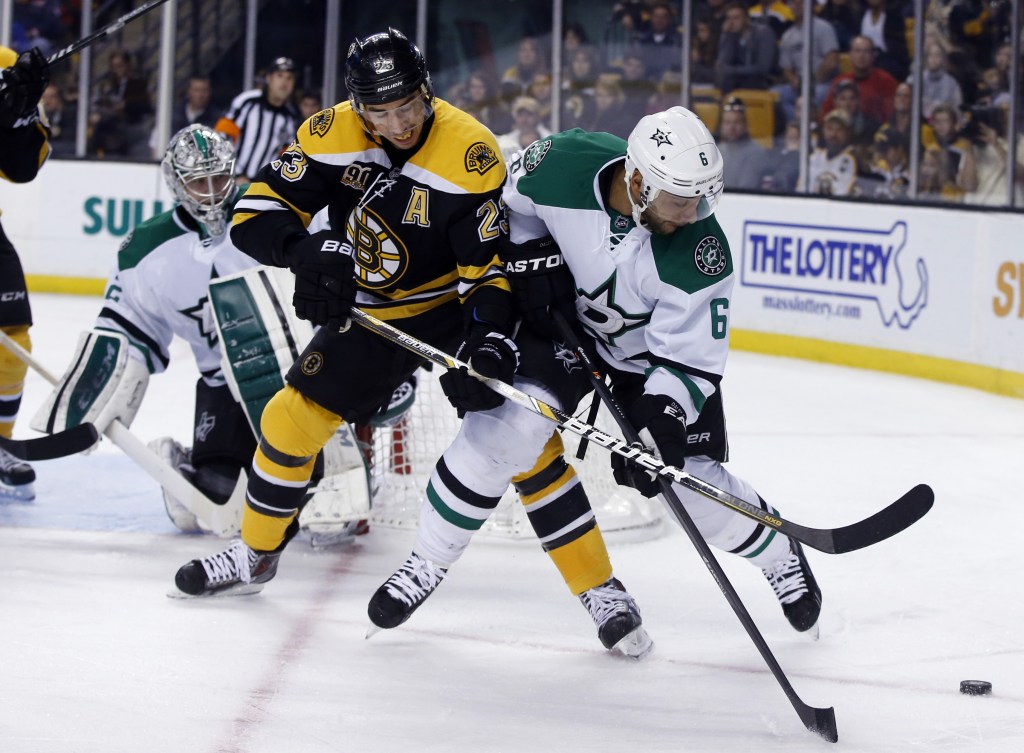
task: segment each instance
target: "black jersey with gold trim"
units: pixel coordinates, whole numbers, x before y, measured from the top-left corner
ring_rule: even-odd
[[[357,304],[385,320],[415,316],[456,300],[482,311],[506,311],[509,287],[498,258],[499,237],[508,233],[500,192],[507,174],[493,135],[473,117],[437,98],[423,143],[400,164],[392,159],[407,154],[385,149],[365,133],[362,123],[347,101],[315,114],[300,126],[295,141],[279,158],[263,168],[236,207],[231,232],[236,245],[263,263],[286,266],[286,248],[304,233],[315,214],[327,206],[332,228],[344,231],[354,247],[358,285]]]

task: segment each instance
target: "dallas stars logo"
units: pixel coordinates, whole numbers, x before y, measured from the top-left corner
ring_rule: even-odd
[[[651,316],[650,312],[633,314],[626,311],[615,302],[616,275],[614,273],[592,293],[578,289],[577,312],[583,324],[597,336],[612,344],[615,339],[634,329],[644,326],[649,323]]]
[[[657,128],[655,133],[649,138],[654,141],[658,147],[664,145],[672,145],[669,134]]]
[[[210,348],[214,348],[218,340],[218,335],[213,322],[212,312],[209,303],[208,297],[203,296],[196,305],[181,310],[180,313],[186,317],[195,321],[201,337],[205,338],[207,343]]]

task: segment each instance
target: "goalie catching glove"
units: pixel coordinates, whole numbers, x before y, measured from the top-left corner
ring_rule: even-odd
[[[684,467],[686,452],[686,432],[685,413],[676,401],[667,395],[643,394],[633,405],[629,411],[631,422],[638,432],[642,443],[665,463],[680,469]],[[659,483],[656,474],[617,454],[611,454],[611,462],[614,479],[618,484],[634,488],[647,498],[654,497],[659,493]]]
[[[126,426],[130,426],[139,408],[148,385],[149,371],[142,361],[130,355],[131,344],[123,333],[94,329],[81,334],[70,366],[30,423],[34,430],[45,433],[55,433],[86,422],[92,423],[98,432],[103,433],[114,420],[118,419]]]
[[[483,377],[497,379],[508,384],[512,383],[515,372],[519,365],[519,351],[513,340],[497,331],[489,331],[486,327],[474,326],[469,335],[458,349],[456,357],[467,362],[473,371]],[[440,384],[450,403],[462,414],[469,411],[482,411],[496,408],[504,402],[504,398],[463,368],[450,369],[440,377]]]
[[[331,230],[322,230],[299,240],[290,247],[287,255],[288,265],[295,276],[295,286],[293,304],[297,316],[316,325],[325,326],[337,331],[347,329],[349,325],[349,313],[355,301],[356,292],[355,267],[353,257],[353,248],[342,233]]]
[[[575,302],[576,294],[573,278],[554,239],[549,236],[518,244],[506,243],[500,255],[518,309],[525,323],[537,333],[549,339],[560,340],[557,327],[553,323],[550,310],[559,310],[567,321],[576,321]]]

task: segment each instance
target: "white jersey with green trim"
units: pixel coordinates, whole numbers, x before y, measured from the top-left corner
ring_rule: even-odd
[[[136,227],[121,245],[116,269],[108,280],[103,307],[95,326],[124,333],[132,344],[131,355],[145,363],[152,374],[162,372],[170,362],[169,346],[175,334],[189,343],[200,373],[211,387],[225,384],[221,368],[220,346],[209,302],[210,279],[257,266],[257,262],[232,245],[228,232],[213,238],[180,206],[159,214]]]
[[[511,241],[518,243],[550,234],[555,239],[575,280],[577,314],[583,326],[597,339],[600,355],[613,368],[646,376],[645,392],[672,396],[687,412],[687,423],[692,423],[721,379],[727,358],[730,299],[735,277],[729,245],[714,215],[665,235],[653,234],[606,205],[601,188],[625,154],[626,142],[616,136],[573,129],[538,141],[509,160],[509,179],[502,195],[509,209]]]

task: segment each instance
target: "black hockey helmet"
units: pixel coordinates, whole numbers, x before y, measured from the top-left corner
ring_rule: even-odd
[[[345,82],[354,105],[381,104],[391,102],[421,91],[428,103],[432,100],[433,94],[431,82],[422,52],[401,32],[390,27],[387,32],[378,33],[353,41],[349,48],[346,59]]]

